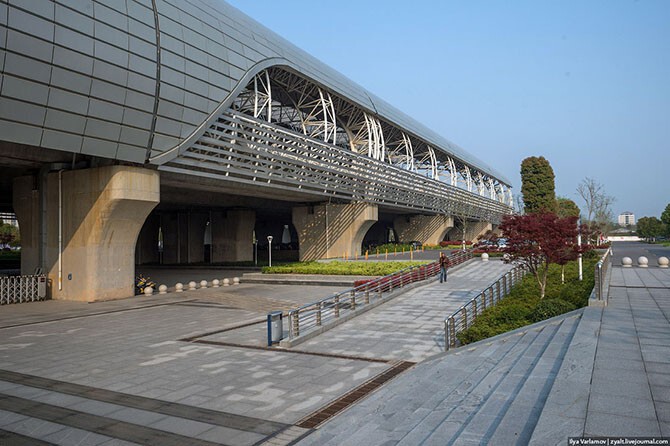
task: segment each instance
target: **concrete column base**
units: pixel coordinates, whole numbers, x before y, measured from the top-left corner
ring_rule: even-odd
[[[298,233],[300,249],[300,260],[304,261],[357,255],[361,255],[361,244],[366,233],[378,219],[378,206],[365,203],[352,203],[350,204],[326,204],[293,208],[293,223]]]
[[[397,217],[394,221],[394,228],[398,236],[398,239],[402,242],[418,241],[424,244],[431,245],[438,245],[444,238],[447,233],[454,225],[453,217],[449,217],[442,215],[427,216],[425,215],[415,215],[411,216],[403,216]]]
[[[123,298],[134,295],[135,251],[137,238],[147,216],[159,201],[160,193],[158,172],[146,169],[126,166],[109,166],[98,168],[61,172],[61,191],[59,196],[59,173],[51,173],[47,176],[45,269],[51,282],[51,299],[90,301]],[[59,197],[63,202],[59,213]],[[29,225],[27,233],[33,231]],[[59,245],[59,234],[63,236]],[[60,263],[62,274],[58,274]]]

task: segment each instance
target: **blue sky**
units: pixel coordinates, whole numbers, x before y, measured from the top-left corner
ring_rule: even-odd
[[[632,211],[638,216],[659,216],[670,200],[670,0],[548,1],[393,1],[370,0],[326,2],[311,0],[230,0],[229,3],[474,155],[493,166],[513,181],[514,193],[520,193],[520,163],[527,156],[545,156],[556,173],[556,193],[583,205],[575,190],[584,177],[595,178],[616,200],[612,208],[615,216],[624,211]]]

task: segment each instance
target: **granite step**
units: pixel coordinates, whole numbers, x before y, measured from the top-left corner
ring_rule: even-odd
[[[538,421],[551,388],[562,363],[565,354],[575,333],[580,320],[579,315],[562,320],[554,335],[537,360],[530,374],[526,378],[517,394],[513,398],[494,432],[486,441],[490,444],[527,444],[530,440],[531,436]]]
[[[446,421],[453,421],[461,424],[457,430],[447,424],[447,429],[438,429],[433,439],[439,438],[478,443],[483,442],[488,443],[488,439],[498,426],[507,409],[531,373],[539,357],[553,338],[557,330],[556,325],[549,325],[529,330],[524,336],[525,342],[520,343],[526,348],[511,350],[495,369],[490,370],[487,377],[477,388],[473,389],[471,396],[458,405],[460,410],[463,406],[469,409],[464,413],[457,409]],[[474,407],[469,401],[478,402]],[[444,436],[451,433],[450,437]]]
[[[529,442],[532,445],[558,444],[557,438],[562,443],[569,437],[579,437],[583,435],[594,363],[603,308],[588,307],[583,310],[582,316],[573,337],[566,351],[562,362]]]

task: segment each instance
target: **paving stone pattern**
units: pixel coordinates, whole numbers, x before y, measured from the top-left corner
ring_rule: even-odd
[[[252,324],[280,304],[288,307],[329,294],[325,287],[286,287],[275,293],[260,289],[210,290],[98,303],[49,302],[2,307],[0,313],[0,444],[122,445],[127,444],[339,444],[565,444],[568,435],[670,435],[670,270],[613,268],[609,307],[591,307],[447,353],[440,353],[442,324],[444,317],[502,274],[503,263],[474,261],[452,272],[448,284],[429,283],[305,343],[292,352],[263,348],[257,338],[264,334]],[[298,425],[326,408],[333,407],[342,396],[357,394],[393,367],[391,360],[422,361],[395,377],[315,429]],[[217,336],[246,343],[240,346],[216,344]]]
[[[511,265],[498,261],[483,262],[476,259],[449,272],[448,282],[442,283],[433,278],[428,285],[414,288],[385,304],[359,316],[346,324],[336,327],[294,348],[299,351],[336,353],[391,360],[404,360],[417,362],[444,351],[444,320],[462,305],[474,297],[499,277],[511,269]]]
[[[670,271],[658,268],[629,269],[613,267],[609,303],[606,308],[589,307],[503,335],[430,358],[385,386],[368,398],[327,423],[298,443],[302,445],[328,445],[503,444],[564,445],[569,436],[670,436]]]

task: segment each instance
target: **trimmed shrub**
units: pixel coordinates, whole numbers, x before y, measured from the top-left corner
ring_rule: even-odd
[[[539,286],[534,276],[527,274],[522,281],[513,288],[511,294],[494,306],[487,309],[478,317],[470,328],[458,334],[458,338],[462,344],[466,344],[484,339],[536,322],[568,312],[587,305],[589,296],[594,286],[594,268],[598,258],[585,260],[583,268],[583,281],[578,281],[578,267],[576,261],[568,263],[565,267],[565,283],[561,283],[561,267],[557,265],[551,265],[549,271],[545,299],[539,299]]]
[[[563,314],[576,309],[575,305],[562,299],[543,299],[528,316],[529,319],[532,323],[537,322]]]

